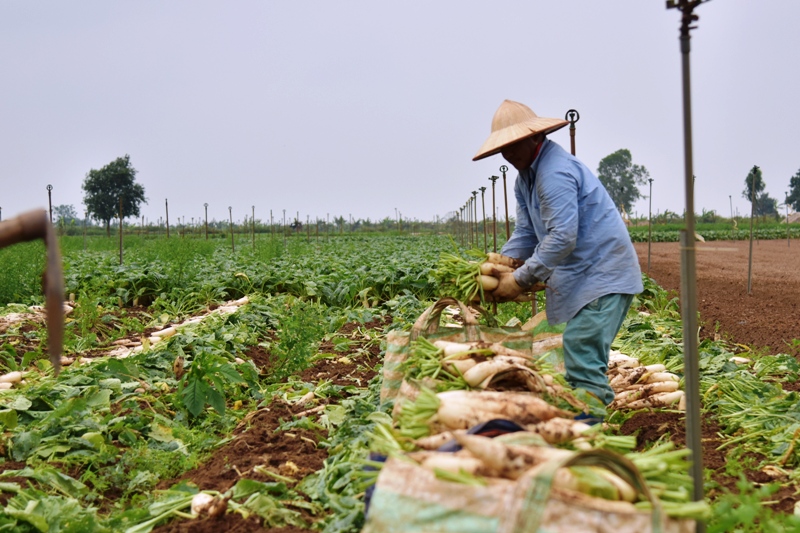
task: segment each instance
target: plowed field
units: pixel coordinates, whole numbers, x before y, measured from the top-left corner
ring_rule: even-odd
[[[701,336],[705,338],[717,335],[738,343],[768,348],[771,353],[783,352],[800,355],[800,348],[791,341],[800,338],[800,242],[795,241],[788,245],[786,240],[762,240],[753,243],[752,284],[751,294],[747,292],[749,243],[745,241],[718,241],[698,244],[696,257],[698,301],[702,325]],[[678,293],[680,289],[680,248],[678,243],[652,243],[649,275],[663,287]],[[648,243],[635,243],[642,270],[647,271]]]

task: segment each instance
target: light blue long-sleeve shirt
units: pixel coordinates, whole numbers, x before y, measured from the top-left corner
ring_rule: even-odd
[[[626,227],[612,200],[598,178],[582,163],[553,141],[546,139],[531,167],[520,172],[514,185],[517,207],[516,227],[511,237],[501,250],[502,254],[526,261],[514,274],[516,280],[523,288],[542,280],[547,284],[547,320],[552,324],[567,322],[584,306],[597,298],[611,293],[636,294],[643,290],[638,259]]]

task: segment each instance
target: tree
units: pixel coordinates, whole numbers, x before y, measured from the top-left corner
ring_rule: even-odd
[[[771,215],[778,216],[778,212],[777,208],[778,204],[777,200],[769,196],[768,193],[760,193],[756,200],[756,215],[764,216]]]
[[[761,192],[762,193],[765,188],[765,184],[763,180],[762,173],[758,166],[754,166],[749,172],[745,180],[745,188],[741,194],[744,198],[752,203],[754,195],[757,198]],[[755,189],[755,195],[753,193],[753,189]]]
[[[74,206],[70,205],[63,204],[53,207],[53,213],[56,220],[59,225],[66,225],[70,223],[78,218],[77,213]]]
[[[638,199],[644,197],[639,191],[638,186],[647,184],[649,173],[644,166],[633,164],[630,151],[626,149],[620,149],[601,160],[598,167],[598,177],[617,207],[626,212],[630,211],[634,202]]]
[[[122,201],[122,217],[139,216],[139,207],[141,203],[147,203],[143,186],[135,182],[136,170],[131,166],[130,156],[126,154],[105,166],[99,170],[91,169],[85,179],[82,187],[85,192],[84,203],[90,216],[105,223],[107,235],[110,235],[110,220],[118,216],[120,208],[120,197]]]
[[[793,210],[800,211],[800,170],[798,170],[796,174],[790,179],[789,190],[789,194],[787,198],[787,203],[791,206]]]
[[[765,186],[761,170],[758,166],[753,166],[745,180],[745,188],[742,192],[742,196],[752,203],[753,197],[753,190],[755,190],[755,205],[752,206],[755,216],[777,215],[777,207],[778,203],[776,199],[770,197],[768,193],[764,192]]]

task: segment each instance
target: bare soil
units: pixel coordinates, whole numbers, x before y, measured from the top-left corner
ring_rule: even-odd
[[[794,241],[787,247],[787,240],[762,240],[753,243],[751,290],[748,295],[749,242],[743,241],[717,241],[697,244],[696,269],[698,304],[702,325],[701,334],[702,338],[714,338],[715,334],[734,342],[759,348],[769,349],[771,353],[789,353],[800,355],[792,341],[800,338],[798,315],[800,308],[800,241]],[[649,275],[664,288],[680,293],[681,263],[679,243],[651,243]],[[648,243],[635,243],[642,271],[647,272]]]
[[[234,438],[215,452],[203,464],[175,479],[164,480],[158,485],[158,489],[166,489],[181,481],[189,481],[202,490],[214,490],[225,492],[241,478],[248,478],[260,481],[275,481],[271,477],[255,471],[254,467],[261,465],[274,473],[300,480],[323,467],[329,451],[318,444],[328,436],[323,432],[295,428],[283,432],[279,428],[283,422],[292,421],[305,407],[297,408],[274,400],[269,406],[249,414],[234,433]],[[380,347],[377,334],[392,320],[388,317],[364,324],[346,323],[337,334],[346,336],[349,342],[336,345],[330,341],[323,341],[319,347],[320,357],[307,369],[300,374],[302,380],[313,383],[326,379],[336,385],[364,387],[375,374],[374,368],[380,361]],[[217,518],[203,518],[191,520],[176,520],[154,529],[154,533],[213,532],[305,533],[312,531],[292,526],[281,528],[264,528],[257,517],[246,519],[236,513],[227,513]],[[272,366],[271,355],[260,347],[253,347],[246,353],[264,374]],[[315,517],[306,516],[310,523]]]

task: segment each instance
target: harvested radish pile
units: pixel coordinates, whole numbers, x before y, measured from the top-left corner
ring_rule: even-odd
[[[609,357],[609,369],[607,373],[610,384],[615,393],[615,398],[608,408],[613,409],[628,409],[633,410],[654,407],[670,407],[685,411],[685,394],[683,390],[679,390],[681,377],[668,371],[664,364],[642,365],[639,360],[613,350]]]
[[[528,350],[511,349],[500,343],[482,342],[458,343],[420,338],[412,342],[407,359],[400,365],[404,378],[394,400],[393,425],[378,425],[371,438],[373,451],[433,473],[438,480],[467,486],[484,487],[537,475],[538,469],[547,468],[555,461],[567,461],[583,452],[597,450],[621,454],[635,466],[646,483],[646,488],[635,486],[610,470],[597,466],[573,466],[558,468],[552,484],[555,489],[602,507],[602,500],[613,501],[613,508],[623,513],[649,509],[651,496],[659,499],[667,514],[676,518],[704,518],[710,511],[706,503],[690,502],[691,479],[688,474],[687,449],[677,449],[669,442],[643,453],[632,452],[636,445],[635,438],[608,434],[602,424],[591,425],[575,419],[577,415],[599,412],[597,400],[578,389],[572,389],[554,368],[546,363],[548,351],[554,349],[553,339],[531,342]],[[667,372],[663,365],[647,367],[622,354],[615,354],[613,367],[609,374],[616,384],[618,407],[668,406],[681,401],[679,396],[667,397],[662,395],[680,393],[678,377]]]

